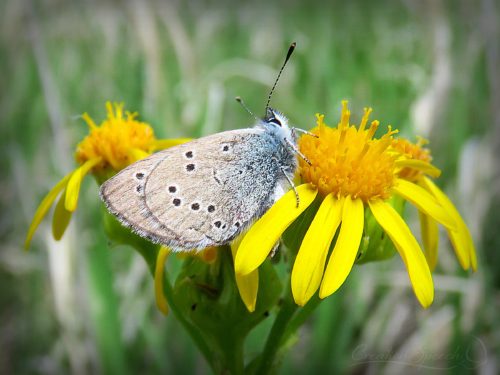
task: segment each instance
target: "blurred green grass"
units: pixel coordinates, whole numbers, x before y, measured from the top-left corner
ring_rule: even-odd
[[[108,248],[101,227],[96,183],[86,181],[80,206],[69,232],[59,244],[50,239],[49,218],[41,225],[29,254],[21,251],[23,238],[37,204],[54,183],[75,166],[71,155],[77,142],[88,132],[79,115],[86,111],[98,122],[105,116],[104,104],[107,100],[123,102],[153,126],[158,137],[197,136],[250,125],[253,119],[233,101],[238,94],[259,115],[289,42],[296,41],[298,46],[271,101],[297,125],[304,128],[314,127],[314,113],[325,113],[328,125],[337,123],[341,99],[348,99],[355,122],[366,105],[374,108],[373,117],[400,129],[404,135],[420,134],[429,139],[436,164],[444,171],[439,183],[448,191],[470,225],[479,251],[480,269],[474,276],[460,271],[445,237],[441,243],[440,262],[435,278],[437,293],[435,304],[424,312],[415,302],[399,259],[356,269],[340,292],[327,299],[302,331],[281,372],[380,373],[431,371],[435,373],[494,373],[499,371],[500,340],[498,258],[498,215],[488,207],[498,207],[498,188],[494,183],[499,171],[493,153],[498,142],[498,4],[490,0],[462,1],[299,2],[138,2],[45,1],[0,2],[0,77],[1,165],[4,176],[0,197],[1,211],[0,310],[1,373],[136,373],[206,373],[208,368],[172,316],[164,319],[155,308],[152,282],[142,261],[129,248]],[[248,343],[250,353],[258,351],[265,326],[251,336]],[[489,246],[480,246],[484,236]]]

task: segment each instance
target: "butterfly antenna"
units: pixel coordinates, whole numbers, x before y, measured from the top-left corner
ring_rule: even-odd
[[[253,117],[254,117],[255,120],[259,122],[261,121],[246,105],[243,101],[241,97],[238,96],[234,99]]]
[[[282,72],[288,61],[296,46],[296,42],[293,42],[290,46],[287,53],[284,63],[283,63],[276,79],[269,93],[265,109],[265,113],[267,113],[272,95],[278,82]]]

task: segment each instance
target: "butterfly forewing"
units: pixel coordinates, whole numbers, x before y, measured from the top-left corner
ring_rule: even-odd
[[[279,167],[273,158],[275,151],[272,142],[260,128],[226,131],[159,152],[126,168],[101,186],[101,194],[109,209],[126,225],[142,236],[177,249],[200,249],[208,246],[225,244],[233,238],[271,205],[279,178]]]

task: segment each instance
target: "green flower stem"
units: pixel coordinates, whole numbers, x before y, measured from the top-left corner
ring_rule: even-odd
[[[315,310],[319,305],[322,300],[316,295],[303,307],[299,309],[297,313],[290,322],[286,331],[284,335],[284,341],[286,342],[304,323]]]
[[[270,331],[263,353],[261,355],[258,369],[255,373],[260,375],[276,372],[277,364],[276,356],[290,338],[300,327],[319,304],[320,300],[317,297],[312,300],[303,308],[299,309],[294,300],[291,289],[291,274],[285,284],[287,289],[279,312]],[[302,240],[319,206],[320,202],[318,197],[311,205],[287,230],[283,236],[284,244],[288,247],[290,251],[288,263],[292,268]]]
[[[256,374],[262,375],[274,373],[276,364],[276,356],[282,346],[285,342],[285,333],[286,333],[290,322],[298,308],[293,299],[290,286],[290,282],[288,282],[287,292],[284,297],[280,310],[275,320],[268,336],[266,344],[262,354],[259,366]]]
[[[134,234],[122,226],[115,218],[110,215],[103,209],[104,217],[104,224],[108,237],[115,242],[121,244],[126,244],[133,247],[144,259],[152,276],[154,277],[158,252],[161,246],[150,242]],[[164,292],[170,309],[191,337],[198,348],[212,368],[215,372],[214,357],[212,352],[199,332],[185,317],[180,311],[173,296],[173,291],[167,274],[165,274],[163,282],[164,286]]]
[[[187,320],[179,310],[177,306],[173,297],[173,290],[169,280],[167,274],[165,274],[163,283],[164,285],[164,293],[168,302],[169,308],[174,314],[178,320],[191,337],[197,347],[203,355],[206,360],[210,365],[213,371],[216,372],[216,366],[214,362],[214,358],[213,353],[210,349],[201,335],[200,335],[198,330],[191,324]],[[154,266],[151,271],[154,276]]]
[[[224,347],[220,347],[223,357],[221,361],[216,363],[218,369],[214,369],[214,364],[212,364],[212,369],[213,367],[215,373],[220,374],[224,374],[239,375],[244,373],[244,341],[246,337],[245,335],[238,336],[233,334],[230,336],[234,338],[239,337],[235,340],[221,340],[221,344],[224,344]]]
[[[180,311],[173,296],[173,290],[167,274],[165,272],[163,283],[164,287],[163,288],[168,304],[169,308],[174,314],[178,320],[191,337],[198,348],[212,368],[215,372],[214,362],[214,358],[210,349],[201,335],[200,335],[198,330],[191,324],[188,321]],[[131,241],[131,245],[139,252],[146,262],[150,271],[152,276],[154,277],[156,264],[156,259],[160,246],[149,242],[136,236],[137,241]]]

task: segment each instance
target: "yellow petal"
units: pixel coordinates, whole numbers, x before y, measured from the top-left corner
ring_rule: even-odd
[[[78,201],[79,192],[82,180],[89,171],[102,160],[99,156],[98,158],[91,159],[87,161],[81,166],[74,171],[69,180],[67,185],[65,199],[65,206],[66,210],[72,212],[76,210]]]
[[[428,264],[415,238],[404,221],[395,209],[381,200],[368,201],[372,213],[377,221],[391,239],[402,258],[406,266],[415,295],[423,307],[426,308],[432,303],[434,296],[434,290],[432,278]]]
[[[163,284],[165,264],[169,254],[170,254],[170,249],[164,246],[161,246],[158,252],[156,261],[155,270],[154,280],[155,294],[156,303],[159,310],[165,315],[167,315],[169,310],[167,301],[164,293]]]
[[[44,198],[38,207],[35,213],[29,228],[25,241],[24,247],[27,249],[29,248],[31,240],[37,228],[44,217],[47,213],[54,201],[67,184],[68,181],[73,173],[73,172],[68,174],[52,188],[52,189]]]
[[[59,241],[62,237],[66,229],[69,224],[72,214],[72,213],[66,210],[64,205],[65,197],[65,191],[59,199],[54,211],[52,223],[52,233],[55,240]]]
[[[472,237],[467,227],[468,226],[465,226],[465,230],[466,230],[469,242],[469,253],[470,257],[471,267],[474,272],[477,271],[477,258],[475,248]]]
[[[447,231],[448,235],[456,254],[458,260],[461,266],[464,270],[468,270],[471,266],[470,261],[470,250],[469,252],[470,243],[466,233],[462,227],[459,231]]]
[[[471,267],[475,270],[477,266],[476,256],[473,242],[468,229],[460,214],[454,205],[444,192],[440,189],[428,178],[423,177],[422,182],[423,186],[429,190],[434,195],[437,200],[453,218],[457,224],[457,230],[447,230],[449,236],[460,264],[465,271]]]
[[[326,259],[331,242],[340,223],[344,199],[338,200],[331,192],[322,202],[303,240],[294,263],[291,278],[291,286],[294,299],[298,305],[304,306],[317,290],[323,277],[324,270]]]
[[[396,193],[416,206],[421,211],[425,213],[449,229],[455,230],[457,227],[456,223],[452,216],[438,203],[434,196],[421,187],[403,179],[398,179],[393,189]]]
[[[240,296],[248,311],[253,312],[255,311],[258,292],[259,280],[259,272],[257,268],[255,270],[246,275],[236,274],[235,275],[236,282]],[[242,239],[244,235],[240,235],[238,238],[231,243],[231,248],[233,259],[236,259],[236,254]]]
[[[292,222],[311,204],[316,196],[317,192],[310,184],[304,184],[296,188],[300,198],[299,208],[296,205],[296,197],[293,189],[289,191],[282,197],[252,226],[243,239],[237,252],[235,260],[235,270],[237,274],[247,274],[258,268],[266,258],[273,247],[279,239],[281,235]]]
[[[153,143],[155,151],[156,150],[166,149],[180,144],[186,143],[192,140],[192,138],[178,138],[176,139],[163,139],[155,140]]]
[[[141,149],[137,148],[133,148],[129,149],[128,153],[132,160],[135,161],[141,160],[149,156],[150,154]]]
[[[324,298],[335,292],[344,282],[351,270],[355,260],[359,247],[363,231],[364,223],[364,207],[361,199],[353,199],[349,196],[345,198],[342,213],[342,222],[338,238],[327,265],[321,285],[319,294],[320,298]]]
[[[421,227],[422,240],[424,249],[424,254],[431,271],[433,271],[437,265],[438,253],[439,231],[437,222],[426,214],[419,211],[419,216]]]
[[[434,178],[439,177],[441,173],[440,169],[439,169],[430,163],[421,160],[413,159],[400,159],[395,161],[395,166],[401,168],[410,168],[418,170]]]

